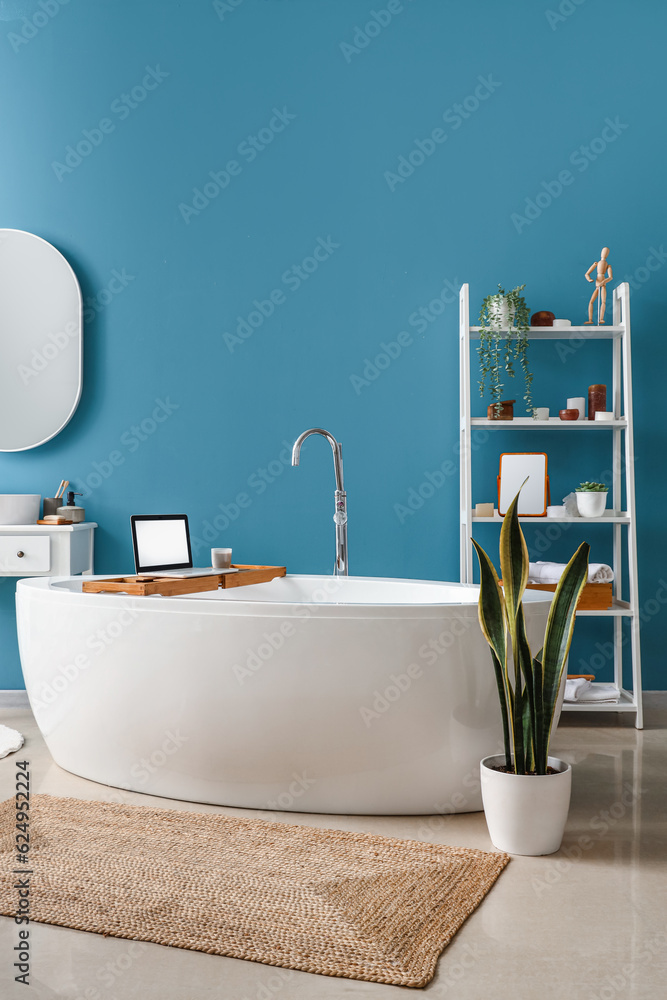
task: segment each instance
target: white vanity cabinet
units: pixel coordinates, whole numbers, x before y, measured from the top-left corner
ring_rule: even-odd
[[[0,525],[0,577],[65,576],[93,573],[94,533],[97,524],[92,521],[69,525]]]

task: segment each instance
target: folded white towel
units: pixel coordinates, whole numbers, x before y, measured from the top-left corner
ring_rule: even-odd
[[[17,751],[23,746],[24,738],[19,732],[3,725],[0,725],[0,759],[13,752]]]
[[[617,688],[612,684],[599,683],[593,684],[585,678],[566,679],[564,702],[583,704],[588,703],[592,704],[601,703],[618,703],[620,695]]]
[[[529,575],[528,579],[530,583],[557,584],[566,568],[566,564],[543,561],[529,562]],[[597,584],[614,582],[614,575],[612,568],[606,564],[590,563],[588,569],[588,582]]]
[[[589,687],[579,694],[578,703],[617,703],[620,697],[618,689],[611,683],[601,683],[591,684],[589,681]]]
[[[591,682],[584,678],[575,678],[571,679],[566,679],[564,699],[565,702],[575,702],[578,700],[580,693],[590,688]]]
[[[608,564],[589,563],[588,572],[588,583],[599,584],[614,582],[614,571]]]

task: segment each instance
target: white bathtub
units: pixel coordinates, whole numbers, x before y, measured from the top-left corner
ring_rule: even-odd
[[[390,579],[289,576],[266,584],[177,598],[82,594],[80,578],[20,580],[17,587],[17,615],[21,660],[31,707],[54,760],[68,771],[105,784],[171,798],[267,810],[368,814],[423,814],[480,810],[479,760],[501,747],[500,715],[491,658],[477,621],[476,586]],[[538,650],[551,595],[535,591],[526,595],[528,633]]]

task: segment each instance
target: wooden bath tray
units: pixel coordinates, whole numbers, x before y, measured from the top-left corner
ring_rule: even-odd
[[[225,589],[250,585],[269,581],[286,575],[286,567],[281,566],[248,565],[242,564],[232,564],[232,568],[236,568],[240,571],[234,574],[222,575],[220,579],[220,586]]]
[[[133,596],[142,596],[159,595],[166,597],[183,595],[216,590],[220,587],[225,588],[246,586],[268,581],[286,575],[286,567],[254,565],[234,565],[239,572],[232,574],[211,575],[181,579],[173,577],[162,577],[157,574],[153,577],[131,575],[100,580],[83,580],[82,591],[86,593],[122,593]]]

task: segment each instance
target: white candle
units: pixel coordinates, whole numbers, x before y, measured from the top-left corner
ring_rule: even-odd
[[[567,409],[579,409],[579,414],[578,419],[581,420],[585,419],[585,397],[572,397],[567,399]]]

